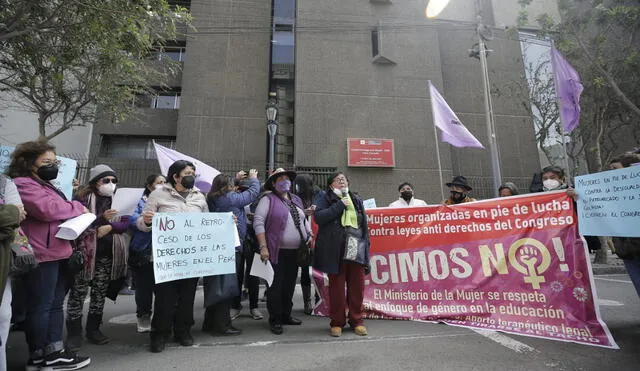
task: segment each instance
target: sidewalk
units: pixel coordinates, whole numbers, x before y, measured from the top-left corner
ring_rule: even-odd
[[[626,274],[627,272],[623,262],[619,257],[607,249],[608,254],[607,257],[607,264],[599,264],[593,263],[594,257],[595,259],[595,254],[590,254],[589,258],[592,263],[592,270],[594,275],[617,274]]]

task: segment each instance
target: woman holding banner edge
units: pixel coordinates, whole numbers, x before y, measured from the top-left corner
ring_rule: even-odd
[[[154,353],[162,352],[173,328],[174,340],[184,346],[193,346],[193,338],[190,331],[194,323],[194,302],[198,278],[189,278],[156,284],[155,289],[154,313],[151,325],[151,339],[150,350]],[[167,184],[151,193],[148,198],[141,218],[137,220],[137,228],[145,233],[151,231],[153,215],[157,212],[209,212],[205,197],[195,186],[195,166],[190,161],[178,160],[169,167],[167,177]]]

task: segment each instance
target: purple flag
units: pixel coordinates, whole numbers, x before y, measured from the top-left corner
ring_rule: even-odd
[[[201,191],[205,193],[209,191],[213,180],[220,172],[214,168],[196,159],[176,151],[157,144],[154,141],[154,146],[162,174],[166,175],[170,166],[176,161],[181,160],[186,160],[192,162],[196,168],[196,187]]]
[[[551,60],[554,73],[554,78],[556,90],[556,94],[559,101],[560,115],[561,122],[565,131],[569,133],[578,126],[581,111],[579,102],[581,94],[583,90],[583,86],[580,82],[580,78],[577,72],[557,50],[553,45],[551,48]]]
[[[429,86],[434,122],[435,126],[442,131],[441,138],[443,142],[446,142],[456,147],[462,147],[485,148],[461,122],[431,82],[429,80]]]

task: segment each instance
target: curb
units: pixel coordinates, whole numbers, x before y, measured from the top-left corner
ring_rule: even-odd
[[[621,265],[623,266],[608,266],[592,267],[592,271],[594,275],[620,274],[626,274],[627,272],[625,266]]]

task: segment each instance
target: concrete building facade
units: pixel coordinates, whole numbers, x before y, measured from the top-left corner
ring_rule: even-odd
[[[525,87],[521,45],[505,33],[502,24],[510,13],[505,7],[518,7],[517,2],[461,0],[453,1],[437,20],[425,19],[425,2],[421,0],[246,0],[242,1],[214,0],[188,2],[195,20],[185,39],[175,45],[182,52],[183,71],[168,91],[143,102],[143,119],[120,123],[98,122],[93,131],[92,153],[105,157],[136,158],[153,162],[153,154],[147,150],[153,138],[225,171],[251,167],[266,168],[268,142],[265,109],[269,92],[277,92],[280,124],[277,140],[277,165],[328,172],[338,168],[349,175],[353,189],[365,198],[375,198],[381,207],[397,198],[397,185],[405,180],[414,183],[417,195],[431,203],[441,202],[441,185],[435,136],[427,83],[431,80],[470,131],[484,144],[488,145],[480,62],[467,56],[476,40],[476,12],[481,11],[493,34],[488,61],[503,179],[525,186],[533,173],[540,168],[530,113],[522,102],[527,102],[527,92],[513,86]],[[454,175],[467,175],[480,198],[492,195],[489,150],[458,148],[440,142],[440,156],[445,183]],[[394,140],[396,164],[389,168],[347,168],[347,138],[381,138]],[[144,150],[133,151],[134,146],[146,146]]]

